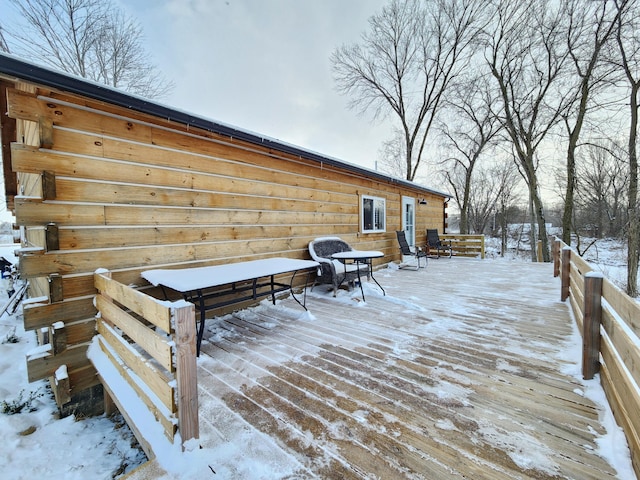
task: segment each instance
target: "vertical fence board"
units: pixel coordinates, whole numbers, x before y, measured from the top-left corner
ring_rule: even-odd
[[[562,264],[561,287],[561,301],[564,302],[569,296],[570,277],[571,255],[571,251],[570,247],[564,247],[562,250]]]
[[[599,360],[600,348],[600,327],[602,319],[602,312],[601,301],[603,277],[602,274],[591,272],[585,275],[584,284],[585,282],[583,329],[583,356],[582,365],[583,379],[588,380],[593,379],[594,375],[599,372],[600,364]]]
[[[196,343],[195,312],[193,303],[174,309],[176,362],[176,377],[178,388],[178,410],[179,428],[183,443],[191,439],[199,439],[198,405],[196,351]]]

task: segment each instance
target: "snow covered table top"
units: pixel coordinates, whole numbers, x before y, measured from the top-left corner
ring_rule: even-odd
[[[179,292],[186,292],[264,277],[295,271],[316,268],[320,265],[316,261],[285,258],[270,258],[264,259],[213,266],[178,269],[158,269],[143,271],[140,275],[154,286],[163,285]]]
[[[384,256],[383,252],[379,251],[370,251],[356,250],[347,251],[339,252],[332,254],[332,258],[341,260],[348,259],[358,260],[359,259],[364,259],[379,258]]]

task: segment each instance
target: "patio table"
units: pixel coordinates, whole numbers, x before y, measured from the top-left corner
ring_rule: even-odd
[[[177,269],[158,269],[143,271],[141,276],[155,286],[160,286],[167,298],[165,287],[181,293],[184,299],[195,304],[200,313],[200,322],[197,339],[197,354],[199,355],[201,342],[204,332],[205,314],[209,310],[265,296],[271,296],[274,305],[276,301],[275,294],[284,291],[289,291],[294,299],[306,310],[306,290],[305,288],[303,303],[296,297],[292,289],[294,279],[298,271],[308,271],[308,275],[320,265],[315,261],[285,258],[269,258],[257,260],[212,266]],[[274,276],[293,272],[289,283],[275,282]],[[214,290],[215,287],[226,287],[219,290]],[[214,301],[222,297],[228,297],[223,300]]]
[[[346,268],[347,262],[351,262],[357,266],[357,274],[363,300],[365,302],[365,298],[360,273],[360,265],[368,265],[368,276],[370,276],[382,291],[384,296],[386,293],[384,289],[375,278],[373,274],[372,261],[375,258],[380,258],[384,256],[383,252],[379,251],[352,250],[348,251],[333,253],[332,258],[341,261],[345,267],[345,279],[346,277]]]

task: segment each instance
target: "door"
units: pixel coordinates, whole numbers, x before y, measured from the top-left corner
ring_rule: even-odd
[[[415,198],[402,196],[402,228],[405,232],[406,238],[410,246],[415,246]]]

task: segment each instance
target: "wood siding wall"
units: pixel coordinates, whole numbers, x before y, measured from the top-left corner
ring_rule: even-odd
[[[400,259],[394,230],[401,229],[402,195],[416,198],[416,232],[424,234],[426,227],[443,229],[444,198],[407,185],[384,181],[300,157],[294,156],[78,96],[24,84],[6,91],[9,117],[16,119],[19,133],[11,149],[11,167],[18,177],[20,195],[15,198],[16,223],[23,227],[23,247],[19,273],[30,282],[29,296],[39,299],[25,306],[24,319],[27,330],[47,327],[56,322],[65,322],[69,349],[84,349],[94,334],[93,273],[98,268],[110,269],[114,279],[124,284],[145,286],[139,272],[148,268],[202,266],[277,256],[309,258],[307,243],[317,236],[338,235],[359,249],[377,249],[386,254],[379,264]],[[362,194],[386,197],[386,233],[360,234],[360,198]],[[89,386],[96,380],[83,356],[75,355],[68,366],[72,391]],[[52,359],[43,376],[51,375],[65,359]],[[425,197],[427,205],[417,203]]]

